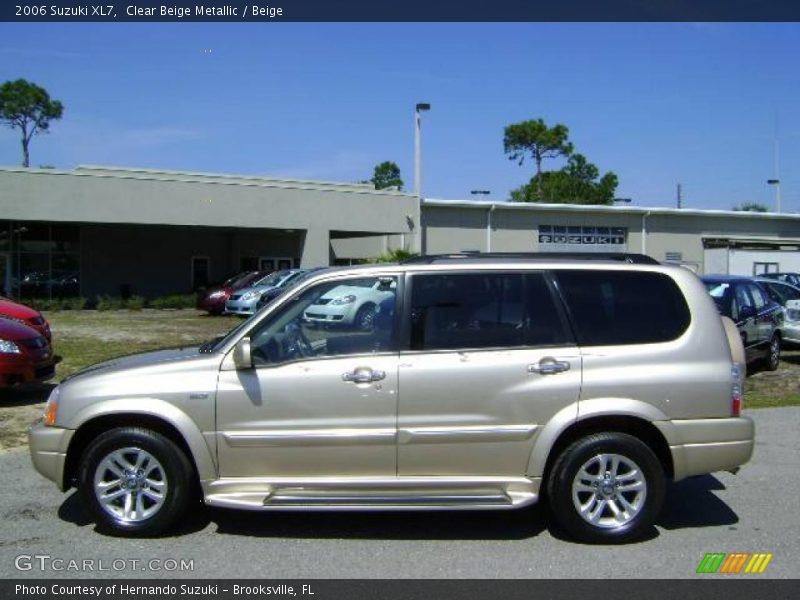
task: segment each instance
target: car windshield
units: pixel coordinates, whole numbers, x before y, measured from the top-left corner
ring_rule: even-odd
[[[257,281],[254,285],[261,286],[276,286],[286,277],[287,273],[286,271],[276,271]]]

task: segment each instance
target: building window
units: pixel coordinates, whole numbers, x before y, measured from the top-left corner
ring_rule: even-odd
[[[52,224],[40,222],[28,222],[0,221],[0,287],[0,291],[14,297],[26,300],[74,297],[80,295],[80,226]]]
[[[627,228],[613,227],[578,226],[539,225],[539,247],[541,251],[560,252],[622,252],[627,250]]]
[[[753,267],[753,275],[756,276],[768,273],[775,273],[779,272],[779,263],[775,262],[754,262]]]
[[[201,256],[192,257],[192,289],[195,290],[202,287],[206,287],[209,282],[210,260],[208,257]]]

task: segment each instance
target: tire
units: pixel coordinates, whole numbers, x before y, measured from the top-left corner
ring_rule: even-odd
[[[778,334],[774,334],[771,339],[767,348],[767,353],[764,359],[764,364],[767,371],[775,371],[779,368],[780,360],[781,339]]]
[[[78,487],[83,501],[94,517],[99,528],[120,536],[154,536],[168,529],[185,510],[193,494],[193,467],[186,455],[173,441],[155,431],[134,427],[111,429],[97,437],[84,451],[78,476]],[[103,502],[100,497],[104,493],[114,498]],[[133,470],[138,465],[138,476]]]
[[[568,534],[581,541],[592,543],[621,543],[636,539],[650,531],[663,503],[665,487],[665,477],[662,465],[650,448],[637,438],[624,433],[606,432],[591,435],[576,441],[561,453],[554,464],[547,482],[547,490],[551,513]],[[604,463],[609,477],[603,477],[600,471]]]
[[[374,321],[376,313],[376,307],[373,303],[368,303],[359,308],[354,318],[354,325],[357,330],[364,331],[371,331],[374,326]]]

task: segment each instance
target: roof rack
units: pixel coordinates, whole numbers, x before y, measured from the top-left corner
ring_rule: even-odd
[[[481,253],[457,253],[417,256],[405,260],[400,264],[433,264],[442,262],[504,260],[515,260],[519,261],[530,260],[576,260],[599,261],[614,261],[635,264],[644,264],[655,265],[660,264],[657,260],[647,255],[634,253],[594,252],[500,252]]]

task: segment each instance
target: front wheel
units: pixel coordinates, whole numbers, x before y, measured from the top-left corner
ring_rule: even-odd
[[[356,314],[354,320],[355,327],[359,330],[364,331],[371,331],[374,326],[376,311],[376,305],[369,303],[367,303],[360,308]]]
[[[168,528],[185,510],[192,492],[192,466],[185,454],[174,442],[155,431],[132,427],[113,429],[102,434],[91,443],[84,453],[79,474],[79,492],[100,527],[118,535],[156,535]]]
[[[563,451],[554,464],[548,482],[548,492],[551,510],[559,524],[572,536],[586,542],[613,543],[626,542],[640,537],[650,529],[659,513],[663,502],[665,483],[663,468],[654,453],[641,440],[628,434],[607,432],[588,436],[575,442]]]

